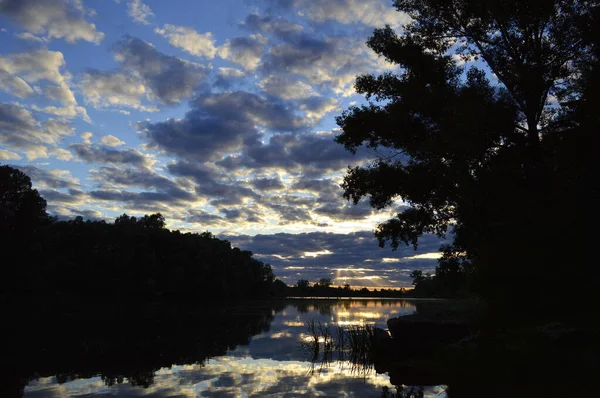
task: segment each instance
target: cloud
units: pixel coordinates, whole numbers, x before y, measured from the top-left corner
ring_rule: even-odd
[[[128,4],[128,12],[131,18],[137,23],[147,25],[151,23],[148,20],[149,18],[154,16],[154,14],[148,5],[144,4],[142,0],[130,0]]]
[[[142,81],[127,75],[120,73],[113,73],[91,69],[82,75],[79,86],[87,104],[89,104],[97,108],[117,108],[124,107],[136,109],[141,111],[154,112],[159,110],[154,106],[147,106],[142,104],[142,98],[148,98],[149,93]]]
[[[295,115],[287,108],[283,104],[269,101],[255,94],[238,91],[215,94],[211,93],[200,95],[191,103],[192,108],[183,119],[170,119],[164,122],[153,123],[143,122],[138,124],[138,130],[147,137],[150,147],[159,148],[170,154],[202,161],[218,158],[224,153],[238,150],[245,145],[255,145],[260,137],[256,125],[275,131],[300,131],[306,127],[303,120]]]
[[[302,25],[290,22],[282,18],[278,18],[270,16],[260,16],[256,14],[249,14],[246,18],[240,25],[242,27],[254,32],[268,34],[272,34],[279,38],[287,41],[294,40],[303,32],[304,28]]]
[[[85,20],[85,10],[79,1],[71,0],[3,0],[0,4],[0,13],[6,16],[14,22],[26,29],[31,33],[47,35],[49,39],[56,38],[63,39],[70,43],[82,40],[95,43],[99,43],[104,37],[103,33],[96,30],[96,25]]]
[[[95,191],[93,196],[98,197],[114,196],[123,201],[142,201],[151,202],[160,200],[171,203],[174,202],[180,202],[189,204],[195,200],[195,195],[178,185],[177,182],[159,174],[152,170],[145,168],[140,168],[107,166],[103,166],[98,169],[91,171],[91,179],[97,182],[100,190]],[[136,192],[118,191],[119,189],[137,187],[153,190],[146,192]]]
[[[437,252],[443,241],[432,235],[425,235],[421,238],[419,250],[415,251],[407,247],[401,247],[396,251],[379,248],[372,231],[360,231],[347,234],[319,232],[299,233],[280,233],[269,235],[260,234],[253,236],[230,234],[222,234],[218,237],[231,241],[233,245],[242,248],[251,248],[256,257],[271,264],[276,275],[291,285],[296,282],[298,269],[301,269],[302,277],[315,282],[323,277],[331,277],[335,284],[342,285],[349,282],[352,286],[411,286],[412,279],[408,276],[413,269],[421,269],[432,273],[438,261],[432,256],[414,256],[420,254]]]
[[[258,66],[265,49],[267,41],[265,37],[259,34],[243,37],[239,37],[227,40],[225,44],[220,47],[218,51],[221,58],[237,63],[247,70],[255,70]]]
[[[311,86],[303,82],[296,77],[289,75],[269,75],[258,83],[259,87],[264,90],[268,94],[284,100],[293,100],[304,99],[318,95]]]
[[[154,32],[168,39],[173,46],[180,48],[191,54],[199,57],[203,57],[211,59],[215,57],[217,50],[214,44],[215,41],[211,32],[203,33],[199,33],[192,28],[183,26],[178,26],[167,24],[161,29],[157,27]]]
[[[130,165],[140,167],[151,167],[155,162],[148,156],[135,149],[115,149],[104,146],[100,146],[87,144],[73,144],[68,147],[74,151],[78,158],[88,163],[97,163],[120,164]]]
[[[123,69],[141,77],[146,87],[150,88],[152,94],[166,104],[176,104],[182,99],[190,96],[196,87],[206,79],[206,71],[200,65],[186,61],[180,58],[164,54],[155,49],[151,44],[134,37],[125,37],[114,46],[115,58],[121,64]]]
[[[393,8],[388,0],[372,0],[368,1],[354,0],[275,0],[280,5],[295,10],[302,10],[301,15],[305,16],[310,20],[321,23],[329,21],[334,21],[343,24],[350,24],[357,23],[373,27],[381,27],[385,25],[390,25],[395,28],[410,21],[410,17],[406,14],[398,12]]]
[[[246,198],[256,199],[259,195],[250,188],[239,182],[228,178],[216,170],[205,165],[189,162],[181,161],[168,165],[168,170],[172,175],[191,178],[196,184],[196,194],[204,198],[215,200],[221,198],[225,198],[231,203],[242,204]]]
[[[2,70],[0,65],[0,90],[10,93],[14,95],[19,98],[24,98],[34,94],[34,90],[32,89],[30,85],[21,78],[17,76],[12,75],[5,70]],[[2,62],[1,57],[0,62]]]
[[[315,133],[301,134],[274,134],[266,145],[260,142],[247,146],[243,153],[226,157],[216,164],[229,170],[244,168],[254,169],[275,168],[282,169],[288,172],[301,172],[305,175],[321,175],[326,173],[343,171],[349,164],[359,162],[365,159],[365,154],[361,152],[354,156],[334,141],[332,135]]]
[[[49,40],[36,36],[29,32],[21,32],[14,35],[19,39],[31,41],[39,43],[45,43]]]
[[[70,105],[65,107],[48,106],[44,107],[40,107],[36,105],[32,105],[31,108],[32,110],[45,113],[63,118],[73,118],[77,116],[81,117],[85,122],[91,123],[91,119],[89,117],[85,108],[81,106]]]
[[[222,67],[218,69],[218,73],[217,78],[213,84],[215,87],[227,90],[229,89],[237,83],[242,83],[244,78],[246,77],[246,72],[240,70],[235,68]]]
[[[285,188],[279,176],[273,178],[257,178],[249,182],[255,188],[261,191],[266,191],[279,190]]]
[[[46,82],[52,85],[47,85],[42,88],[43,94],[52,100],[58,101],[65,105],[76,105],[77,103],[73,94],[69,87],[70,74],[66,73],[64,74],[60,71],[66,64],[63,54],[57,51],[51,51],[44,49],[29,52],[9,54],[0,57],[0,75],[6,83],[0,83],[0,87],[10,93],[12,88],[17,96],[22,97],[32,95],[34,92],[28,83]]]
[[[289,74],[301,76],[307,84],[320,90],[331,89],[335,94],[347,96],[355,93],[353,87],[356,77],[361,74],[382,71],[390,66],[380,59],[368,48],[363,40],[348,36],[332,36],[320,37],[316,35],[301,35],[298,40],[282,43],[270,48],[261,65],[261,72],[267,75],[276,75]]]
[[[21,158],[21,156],[16,153],[7,150],[1,149],[0,150],[0,160],[20,160]]]
[[[14,166],[22,171],[30,177],[34,186],[43,189],[77,189],[80,185],[78,179],[74,178],[69,170],[55,169],[43,169],[33,166]]]
[[[104,145],[111,147],[116,147],[126,144],[118,138],[112,135],[102,136],[101,143]]]
[[[58,144],[64,135],[72,135],[72,130],[69,123],[65,120],[50,119],[41,124],[29,110],[17,105],[4,103],[0,103],[0,143],[10,148],[25,151],[29,161],[41,157],[49,157],[47,150],[48,146],[54,146]]]

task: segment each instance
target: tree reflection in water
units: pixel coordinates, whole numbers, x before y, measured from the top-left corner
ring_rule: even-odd
[[[36,301],[32,300],[28,305],[19,304],[11,307],[5,319],[12,320],[5,337],[7,342],[0,359],[0,370],[8,383],[2,383],[0,397],[22,396],[25,385],[31,380],[40,377],[54,376],[59,384],[76,379],[100,376],[105,385],[110,386],[128,381],[132,386],[149,387],[154,381],[155,372],[162,368],[180,364],[201,364],[211,357],[222,355],[240,345],[249,345],[252,336],[268,331],[275,313],[283,308],[276,304],[226,307],[214,306],[207,308],[195,306],[188,303],[142,303],[133,301],[107,302],[106,300],[82,303],[75,300]],[[16,313],[16,308],[29,308],[28,312]]]

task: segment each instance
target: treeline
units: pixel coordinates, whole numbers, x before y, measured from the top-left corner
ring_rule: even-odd
[[[353,288],[348,284],[342,286],[333,286],[330,278],[321,278],[318,282],[312,283],[305,279],[300,279],[294,286],[289,286],[279,279],[275,280],[271,289],[273,295],[279,297],[389,297],[394,298],[407,297],[411,297],[409,292],[404,289],[387,289],[383,288],[370,290],[366,287],[358,288]]]
[[[168,297],[214,297],[234,299],[267,295],[274,279],[271,266],[253,258],[251,252],[232,247],[229,241],[218,239],[209,232],[199,233],[183,233],[166,229],[164,217],[158,213],[137,218],[123,214],[113,222],[83,220],[82,216],[66,221],[58,221],[45,213],[46,203],[31,186],[30,179],[22,172],[8,166],[0,166],[0,208],[3,256],[4,260],[2,290],[6,292],[32,294],[68,294],[88,296],[121,297],[129,296]]]

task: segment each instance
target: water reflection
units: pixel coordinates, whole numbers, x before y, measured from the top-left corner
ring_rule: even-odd
[[[18,333],[13,336],[15,344],[3,361],[6,369],[13,365],[12,373],[19,381],[12,393],[21,389],[24,397],[95,396],[150,396],[163,397],[283,395],[306,396],[325,395],[332,396],[381,397],[383,387],[392,387],[388,376],[369,372],[358,372],[351,358],[329,357],[327,364],[314,373],[314,363],[299,346],[308,333],[306,325],[311,320],[331,327],[361,325],[370,325],[385,328],[388,317],[414,313],[415,307],[405,300],[300,300],[243,306],[202,309],[192,306],[146,308],[138,305],[136,311],[116,310],[100,313],[96,310],[71,308],[62,315],[56,312],[22,317]],[[40,329],[44,325],[58,325],[53,328]]]

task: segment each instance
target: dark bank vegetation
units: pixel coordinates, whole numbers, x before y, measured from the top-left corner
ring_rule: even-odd
[[[137,218],[123,214],[113,222],[83,220],[82,216],[69,221],[58,221],[46,213],[46,202],[31,185],[30,178],[20,171],[8,166],[0,166],[0,223],[3,265],[2,291],[6,293],[113,297],[184,298],[198,299],[207,297],[232,299],[268,296],[274,277],[270,266],[252,257],[252,253],[231,246],[230,242],[216,238],[209,232],[199,233],[183,233],[166,229],[164,217],[158,213]]]
[[[397,298],[404,297],[408,294],[405,289],[387,289],[385,288],[369,290],[367,287],[353,288],[348,284],[341,286],[333,286],[330,278],[322,278],[318,281],[313,283],[305,279],[298,280],[295,285],[289,286],[279,280],[276,279],[271,290],[276,295],[282,297],[326,297],[330,298],[343,297],[384,297]]]
[[[597,148],[599,127],[600,25],[598,1],[531,0],[395,0],[394,7],[414,18],[399,35],[389,27],[377,29],[367,43],[377,54],[399,67],[396,73],[359,76],[355,88],[369,100],[367,105],[351,107],[336,120],[342,129],[336,140],[353,152],[364,146],[379,155],[371,163],[349,169],[343,184],[345,197],[356,202],[367,196],[372,206],[379,209],[390,206],[399,197],[410,207],[377,227],[376,234],[381,246],[418,245],[418,238],[427,232],[443,236],[451,232],[451,243],[445,247],[434,277],[420,280],[416,288],[428,295],[477,294],[510,317],[520,314],[515,302],[525,300],[530,304],[520,315],[569,316],[593,301],[599,273],[588,248],[594,246],[590,227],[597,224]]]

